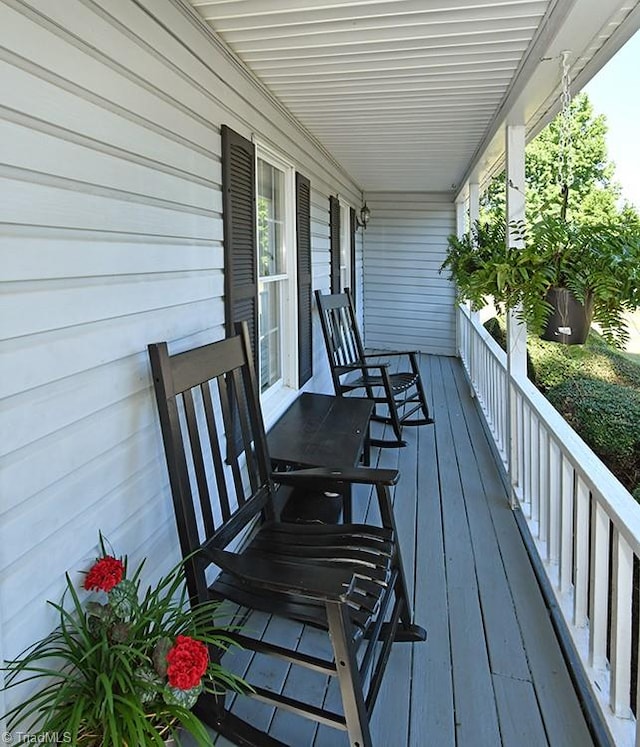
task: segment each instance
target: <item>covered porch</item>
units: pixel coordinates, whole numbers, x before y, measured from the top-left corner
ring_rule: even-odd
[[[407,431],[408,448],[375,452],[379,464],[401,470],[395,501],[417,621],[428,629],[428,642],[395,647],[374,717],[373,736],[380,747],[412,745],[584,745],[611,737],[581,706],[598,701],[617,745],[639,744],[632,700],[632,639],[638,635],[631,611],[633,565],[640,554],[640,519],[630,497],[535,397],[520,369],[526,330],[512,338],[519,363],[496,352],[472,316],[456,307],[454,285],[439,271],[449,234],[462,231],[478,215],[480,186],[506,165],[514,214],[523,211],[524,145],[558,110],[560,53],[571,49],[574,90],[578,90],[640,26],[639,0],[499,0],[495,2],[398,0],[64,0],[6,0],[0,4],[1,127],[5,146],[0,167],[0,265],[3,367],[0,388],[0,659],[10,659],[50,631],[57,621],[44,600],[60,600],[66,572],[76,575],[96,557],[98,529],[134,564],[146,556],[150,576],[158,576],[177,562],[179,550],[148,361],[147,344],[165,339],[174,352],[224,338],[231,321],[228,280],[236,256],[225,228],[225,128],[249,143],[251,164],[261,159],[285,175],[288,315],[282,321],[282,360],[289,362],[263,406],[269,427],[302,391],[329,393],[331,382],[311,292],[353,287],[367,347],[419,350],[436,425]],[[291,745],[335,745],[335,732],[249,704],[273,736]],[[551,620],[560,614],[589,683],[578,697]],[[552,588],[543,598],[522,535],[536,542]],[[312,687],[284,669],[264,671],[265,687]],[[306,214],[296,211],[292,188],[299,174],[310,188]],[[297,226],[305,223],[308,254],[299,265]],[[365,202],[373,215],[365,232],[355,220]],[[298,278],[303,276],[309,304],[297,304]],[[248,284],[257,318],[259,277]],[[0,695],[0,715],[13,705],[10,695]],[[312,635],[300,632],[300,645],[315,646]],[[264,619],[265,636],[283,634]]]

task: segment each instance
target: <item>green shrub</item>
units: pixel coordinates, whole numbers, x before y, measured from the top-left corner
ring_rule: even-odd
[[[591,379],[640,388],[640,366],[611,348],[592,332],[585,345],[568,346],[542,340],[538,338],[530,338],[528,342],[528,350],[534,374],[533,380],[541,390],[545,391],[569,379],[580,378]]]
[[[488,319],[484,324],[484,326],[487,331],[503,350],[506,350],[506,329],[503,320],[495,316]]]
[[[628,386],[591,379],[579,378],[565,381],[545,392],[548,399],[629,490],[633,490],[640,481],[640,390]]]
[[[527,347],[527,366],[530,379],[633,495],[640,503],[640,365],[614,350],[598,335],[592,332],[584,346],[570,346],[544,341],[535,337],[529,337]],[[506,349],[506,331],[504,321],[495,317],[485,322],[485,328],[502,348]]]

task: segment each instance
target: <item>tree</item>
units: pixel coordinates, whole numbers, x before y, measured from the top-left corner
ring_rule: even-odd
[[[620,208],[621,186],[614,180],[615,164],[608,159],[606,140],[607,124],[605,115],[595,115],[587,94],[580,93],[571,102],[571,158],[573,177],[569,190],[567,218],[582,223],[592,223],[609,219],[622,219],[626,221],[639,221],[640,217],[634,207],[627,202]],[[562,206],[561,187],[559,180],[560,162],[560,117],[558,116],[528,145],[525,152],[526,196],[526,216],[529,221],[545,213],[559,214]],[[490,181],[482,202],[483,216],[490,218],[505,215],[505,172]]]

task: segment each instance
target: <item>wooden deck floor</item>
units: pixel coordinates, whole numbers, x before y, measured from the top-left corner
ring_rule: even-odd
[[[429,631],[426,643],[395,645],[373,716],[372,733],[378,747],[450,747],[538,746],[585,747],[592,742],[489,447],[457,359],[422,356],[423,373],[436,425],[405,429],[408,447],[373,452],[379,466],[396,467],[402,472],[394,500],[404,562],[413,597],[415,620]],[[346,735],[242,697],[233,709],[291,746],[338,747],[348,744]],[[312,673],[241,652],[235,655],[235,665],[267,687],[298,693],[303,689],[317,700],[338,707],[335,691]],[[274,642],[297,635],[301,649],[320,654],[321,635],[313,630],[256,615],[250,625]],[[363,513],[372,510],[365,493],[355,502]],[[218,745],[230,744],[221,738]]]

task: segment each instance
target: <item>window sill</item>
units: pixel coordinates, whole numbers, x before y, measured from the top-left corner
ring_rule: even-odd
[[[299,390],[293,389],[284,385],[279,391],[272,396],[265,398],[262,403],[262,408],[265,430],[268,431],[295,400],[299,394]]]

